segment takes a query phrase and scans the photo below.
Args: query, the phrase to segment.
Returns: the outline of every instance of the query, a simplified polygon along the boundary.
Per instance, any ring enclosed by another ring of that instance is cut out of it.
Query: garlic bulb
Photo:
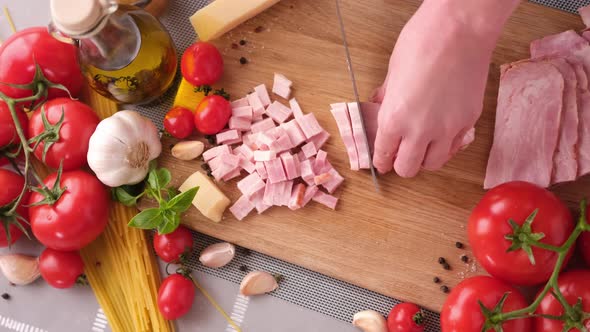
[[[89,166],[95,173],[101,182],[111,187],[116,187],[128,184],[137,184],[145,178],[149,169],[149,162],[159,156],[162,148],[157,128],[149,119],[133,111],[124,110],[116,113],[112,116],[100,122],[89,142],[89,149],[87,157]]]
[[[356,327],[360,328],[363,332],[386,332],[388,331],[386,319],[379,313],[373,310],[366,310],[357,313],[353,316],[353,320],[352,324]]]
[[[0,269],[8,281],[17,285],[24,285],[29,284],[36,280],[40,275],[38,258],[21,254],[8,254],[0,256]]]
[[[199,259],[201,263],[205,266],[212,268],[218,268],[222,267],[226,265],[234,258],[235,254],[235,246],[229,243],[217,243],[211,245],[207,247],[202,251]]]
[[[267,272],[261,271],[253,271],[246,275],[242,281],[240,285],[240,294],[247,296],[264,294],[275,290],[279,287],[275,277]]]

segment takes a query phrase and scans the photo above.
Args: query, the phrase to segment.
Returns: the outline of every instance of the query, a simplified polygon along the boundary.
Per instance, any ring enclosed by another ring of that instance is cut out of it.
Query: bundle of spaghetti
[[[104,311],[112,330],[116,332],[141,332],[146,331],[171,332],[175,331],[174,325],[161,316],[157,307],[157,295],[160,282],[160,273],[156,259],[150,247],[145,231],[127,226],[132,217],[138,213],[136,208],[127,207],[114,201],[110,208],[109,222],[103,234],[80,252],[85,263],[85,273],[101,307]],[[113,115],[117,110],[115,104],[95,94],[87,94],[86,99],[101,119]],[[49,173],[40,162],[34,161],[32,166],[43,177]]]

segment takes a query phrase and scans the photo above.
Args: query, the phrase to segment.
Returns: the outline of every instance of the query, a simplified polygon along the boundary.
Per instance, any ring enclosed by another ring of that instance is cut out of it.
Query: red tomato
[[[412,303],[402,303],[393,307],[387,319],[388,332],[424,332],[424,317],[421,308]]]
[[[181,60],[181,69],[182,75],[187,81],[196,86],[207,85],[211,85],[217,82],[223,74],[223,59],[217,48],[212,44],[205,42],[197,42],[186,49]]]
[[[579,241],[581,250],[584,258],[588,266],[590,267],[590,232],[584,232],[581,236]]]
[[[24,178],[16,173],[5,169],[0,169],[0,184],[2,184],[2,188],[0,191],[0,208],[10,203],[17,198],[20,194],[25,184]],[[10,241],[8,241],[6,232],[4,227],[0,228],[0,247],[6,247],[16,242],[24,233],[13,223],[18,222],[12,217],[8,217],[0,213],[0,220],[3,224],[8,221],[9,225]],[[27,220],[29,219],[29,209],[24,205],[28,204],[29,192],[27,191],[16,211],[18,215]]]
[[[565,299],[571,306],[575,305],[579,298],[582,302],[582,311],[587,313],[590,312],[590,270],[577,270],[566,272],[560,275],[558,281],[559,288]],[[543,299],[535,314],[559,316],[564,313],[564,308],[552,294],[548,293]],[[554,320],[541,317],[535,317],[535,332],[559,332],[564,331],[564,321]],[[578,317],[573,317],[572,322],[577,322],[582,324],[586,329],[590,329],[590,319],[588,318],[584,321],[581,315]],[[571,332],[581,332],[576,327],[568,331]]]
[[[45,131],[41,112],[44,112],[50,124],[55,125],[60,120],[63,110],[64,120],[58,134],[50,135],[47,142],[54,142],[47,152],[44,162],[47,166],[54,168],[58,168],[63,160],[63,171],[78,169],[87,164],[87,157],[89,140],[100,121],[98,117],[90,107],[81,102],[65,98],[59,98],[49,101],[35,111],[30,119],[29,130],[31,137],[35,137],[41,134]],[[42,160],[45,143],[41,143],[35,151],[35,155],[37,159]]]
[[[547,281],[553,271],[557,258],[557,253],[533,246],[532,251],[536,261],[535,266],[531,263],[525,251],[521,249],[514,251],[508,252],[512,242],[504,237],[513,232],[508,220],[512,220],[521,226],[536,208],[538,212],[532,224],[532,233],[542,233],[546,236],[540,242],[557,246],[562,245],[573,231],[574,227],[572,216],[565,204],[549,191],[532,184],[524,182],[512,182],[503,184],[488,191],[472,212],[468,224],[468,236],[474,255],[479,263],[492,275],[513,284],[520,285],[536,285]]]
[[[64,85],[73,97],[77,97],[80,93],[84,80],[78,62],[77,50],[75,46],[58,41],[49,34],[46,27],[35,27],[22,30],[14,34],[4,42],[0,48],[0,82],[15,84],[27,84],[33,81],[36,69],[35,62],[40,66],[45,77],[53,83]],[[31,90],[19,89],[0,84],[0,91],[10,97],[15,98],[21,98],[33,95]],[[53,88],[48,92],[48,99],[68,96],[67,92]]]
[[[485,319],[477,301],[481,301],[488,309],[493,310],[505,293],[509,293],[503,307],[502,312],[507,312],[521,309],[527,306],[526,298],[515,288],[497,279],[487,276],[477,276],[465,280],[455,287],[446,299],[440,316],[442,332],[481,332]],[[505,322],[502,326],[504,332],[526,332],[531,331],[532,323],[530,319],[519,319]],[[491,329],[486,332],[492,332]]]
[[[164,126],[166,131],[171,134],[174,138],[182,139],[186,138],[191,135],[195,128],[194,119],[194,114],[189,110],[183,107],[178,106],[171,109],[166,115],[164,119]]]
[[[159,289],[157,302],[159,310],[163,317],[168,320],[174,320],[188,313],[193,305],[195,294],[195,287],[190,279],[180,274],[174,274],[169,276],[164,280]]]
[[[169,263],[179,261],[181,254],[188,254],[192,251],[194,246],[191,232],[186,228],[180,225],[176,230],[171,233],[161,235],[158,233],[154,235],[154,247],[157,254],[162,260]]]
[[[218,95],[212,95],[203,99],[201,103],[197,107],[194,119],[195,125],[198,131],[206,135],[213,135],[218,133],[226,127],[231,116],[232,112],[230,103],[224,98]]]
[[[59,188],[67,188],[55,203],[32,206],[29,209],[31,227],[34,234],[39,241],[46,246],[55,250],[70,251],[81,249],[99,236],[106,226],[108,220],[109,194],[107,190],[96,177],[85,172],[79,170],[75,171],[63,172]],[[44,184],[49,188],[53,188],[56,178],[56,172],[44,179]],[[41,194],[35,192],[31,195],[29,205],[39,202],[43,199]]]
[[[41,275],[46,282],[53,287],[62,289],[72,287],[77,281],[84,271],[84,264],[82,259],[77,251],[58,251],[48,248],[46,248],[39,257],[39,268]]]

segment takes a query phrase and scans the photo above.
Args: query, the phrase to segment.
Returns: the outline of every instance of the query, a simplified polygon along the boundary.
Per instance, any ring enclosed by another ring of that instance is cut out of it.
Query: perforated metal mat
[[[373,309],[385,314],[399,301],[355,286],[265,255],[240,248],[237,257],[227,266],[221,269],[210,269],[203,266],[198,262],[197,256],[192,257],[189,264],[191,268],[213,275],[231,282],[238,283],[247,272],[243,271],[244,267],[250,270],[263,270],[274,273],[281,274],[284,278],[278,291],[271,293],[276,297],[346,322],[350,322],[354,313],[368,308]],[[188,19],[191,14],[208,3],[208,0],[172,0],[170,9],[162,21],[172,35],[180,56],[183,50],[193,43],[196,37]],[[156,124],[161,126],[163,117],[172,104],[176,88],[172,88],[162,99],[150,105],[137,107],[129,106],[125,108],[135,108],[153,120]],[[590,4],[590,0],[534,0],[534,2],[570,12],[575,13],[579,7]],[[220,241],[201,234],[194,233],[197,248],[194,252],[200,252],[205,246]],[[439,315],[433,312],[427,312],[428,332],[439,331],[438,327]]]

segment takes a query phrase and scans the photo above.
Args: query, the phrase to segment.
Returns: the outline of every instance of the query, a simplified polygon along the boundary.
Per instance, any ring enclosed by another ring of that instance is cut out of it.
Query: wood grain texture
[[[440,310],[445,296],[432,281],[433,276],[439,276],[446,285],[453,287],[463,278],[484,271],[473,263],[465,264],[458,258],[470,250],[454,248],[456,240],[467,244],[465,227],[470,211],[484,193],[482,187],[488,154],[491,147],[500,65],[528,57],[528,42],[540,37],[568,29],[580,29],[582,25],[578,17],[524,2],[509,22],[494,54],[485,100],[485,110],[477,126],[476,141],[439,172],[422,172],[415,179],[402,179],[392,174],[380,178],[382,193],[375,193],[368,172],[350,172],[345,150],[329,110],[330,103],[353,99],[333,1],[299,0],[283,0],[279,4],[233,31],[216,42],[224,55],[226,72],[221,83],[235,98],[243,96],[259,83],[272,84],[273,72],[281,72],[294,81],[294,93],[305,112],[313,112],[332,136],[326,147],[331,162],[347,179],[337,194],[341,199],[336,212],[315,204],[295,212],[282,208],[273,208],[262,215],[252,214],[242,222],[235,221],[228,212],[224,221],[218,224],[206,220],[192,207],[183,221],[192,228],[209,235],[256,250],[310,269],[395,298],[414,302],[434,310]],[[385,77],[389,55],[400,30],[419,5],[420,1],[366,0],[342,0],[342,7],[361,97],[365,100]],[[187,176],[200,169],[199,162],[182,162],[171,157],[169,147],[174,141],[166,138],[160,164],[173,172],[173,185],[180,185]],[[576,183],[560,186],[555,191],[573,206],[588,190],[590,182],[587,178]],[[220,186],[232,200],[239,196],[234,181]],[[437,262],[439,256],[446,257],[453,268],[445,272]],[[234,49],[231,44],[245,38],[247,44]],[[248,58],[249,64],[240,65],[238,59],[242,56]],[[264,27],[264,32],[254,33],[256,27]]]

